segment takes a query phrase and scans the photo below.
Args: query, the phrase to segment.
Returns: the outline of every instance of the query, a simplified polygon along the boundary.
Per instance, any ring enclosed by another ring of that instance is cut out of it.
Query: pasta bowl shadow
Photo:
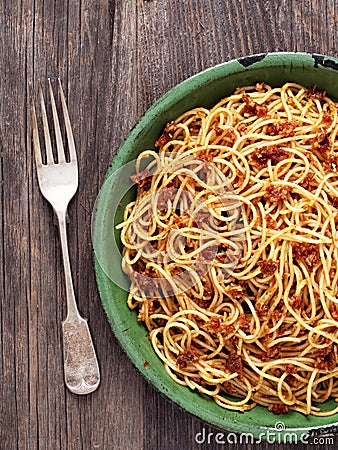
[[[282,86],[285,82],[296,82],[304,86],[316,85],[318,89],[327,91],[328,96],[334,99],[338,94],[338,59],[321,55],[300,53],[267,53],[240,58],[215,66],[195,75],[176,86],[159,99],[144,115],[132,130],[121,145],[107,173],[93,213],[92,233],[95,252],[94,259],[97,283],[102,303],[112,330],[131,361],[147,380],[164,395],[186,411],[196,416],[203,421],[225,431],[239,433],[245,433],[257,439],[284,443],[283,438],[295,441],[310,442],[309,434],[335,433],[338,422],[338,414],[330,416],[309,416],[293,411],[283,415],[274,414],[264,407],[258,406],[244,413],[223,409],[211,399],[176,383],[169,377],[161,361],[156,355],[147,336],[147,331],[143,324],[137,321],[137,313],[127,307],[127,282],[121,268],[121,246],[119,233],[114,226],[123,219],[123,208],[135,195],[135,191],[125,189],[127,171],[120,170],[135,160],[140,152],[146,149],[154,149],[154,143],[159,137],[165,125],[179,116],[184,112],[198,106],[210,107],[239,87],[264,82],[274,87]],[[333,409],[336,405],[333,400],[329,400],[320,407],[325,410]]]

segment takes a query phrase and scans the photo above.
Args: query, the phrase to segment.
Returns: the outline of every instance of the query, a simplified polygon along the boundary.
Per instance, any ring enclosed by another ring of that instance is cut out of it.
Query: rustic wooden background
[[[122,139],[149,106],[170,88],[187,77],[215,64],[243,55],[271,51],[306,51],[337,56],[337,29],[338,3],[332,0],[69,0],[0,0],[0,237],[1,351],[0,355],[1,429],[0,448],[4,450],[21,449],[92,449],[117,450],[142,449],[153,450],[242,448],[235,445],[197,445],[195,435],[203,429],[215,433],[214,429],[185,413],[154,391],[135,370],[113,336],[100,303],[93,272],[90,227],[91,211],[105,172]],[[101,367],[102,381],[99,390],[86,397],[73,396],[65,388],[63,382],[60,324],[65,315],[64,287],[59,244],[51,210],[40,194],[35,176],[27,109],[28,86],[31,81],[62,78],[67,95],[80,164],[80,184],[78,193],[71,205],[69,230],[70,250],[79,308],[89,320]],[[272,448],[283,448],[276,443]],[[268,448],[266,444],[257,448]]]

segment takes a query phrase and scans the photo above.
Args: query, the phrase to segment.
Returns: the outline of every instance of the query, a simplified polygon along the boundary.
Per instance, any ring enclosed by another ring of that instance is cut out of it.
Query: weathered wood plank
[[[47,448],[51,444],[58,448],[61,442],[66,442],[67,436],[65,389],[63,385],[62,352],[60,323],[64,309],[64,298],[63,278],[56,226],[51,207],[40,194],[36,178],[34,160],[30,157],[31,169],[30,197],[31,261],[31,272],[32,298],[30,304],[31,342],[31,360],[30,386],[32,394],[30,422],[36,422],[36,436],[31,436],[30,445],[34,446],[35,442],[43,448]],[[46,103],[49,103],[44,81],[50,76],[52,82],[59,76],[63,79],[64,71],[64,62],[67,58],[67,39],[62,39],[61,36],[67,36],[67,2],[54,2],[47,0],[40,2],[32,2],[32,11],[34,18],[31,29],[32,37],[28,64],[31,69],[28,81],[32,82],[34,90],[38,90],[40,80],[45,93]],[[30,123],[28,123],[27,142],[31,144],[31,134]],[[29,154],[32,155],[32,148],[29,144]]]
[[[1,112],[2,189],[2,252],[1,256],[2,278],[2,313],[1,317],[3,378],[1,384],[1,403],[3,412],[2,421],[2,444],[12,449],[15,444],[23,448],[27,448],[29,431],[27,409],[29,402],[29,348],[28,343],[29,333],[27,299],[30,295],[29,254],[29,222],[28,179],[28,165],[25,132],[26,102],[26,86],[25,82],[27,34],[24,27],[30,19],[30,12],[22,10],[22,3],[1,2],[2,40],[0,53],[1,87]],[[17,32],[23,27],[22,33]]]
[[[69,106],[72,117],[78,118],[74,132],[76,137],[80,164],[80,183],[76,201],[74,222],[77,223],[75,263],[74,267],[79,305],[82,311],[89,320],[101,365],[102,381],[99,390],[79,404],[78,415],[86,420],[80,423],[81,440],[99,448],[108,448],[113,445],[119,448],[137,448],[141,446],[140,434],[133,431],[142,428],[142,405],[141,401],[142,381],[114,339],[102,309],[97,292],[92,263],[91,228],[91,214],[99,187],[119,143],[137,118],[138,112],[138,103],[130,102],[135,90],[135,62],[130,63],[123,58],[134,45],[135,39],[135,27],[132,19],[135,15],[135,2],[127,2],[118,9],[114,10],[112,2],[100,2],[99,7],[94,8],[91,1],[81,3],[80,19],[75,15],[69,13],[69,29],[74,30],[79,26],[78,33],[72,36],[68,66]],[[130,396],[131,402],[125,402],[125,380],[126,372],[134,388]],[[73,397],[69,399],[69,407],[74,406],[75,401]],[[79,60],[81,65],[73,65],[73,60]],[[120,65],[122,71],[116,71],[116,63]],[[93,416],[88,416],[88,410],[93,411]],[[124,433],[115,433],[120,429],[124,429]],[[118,39],[120,35],[126,36],[123,40]],[[104,412],[99,411],[103,404]]]

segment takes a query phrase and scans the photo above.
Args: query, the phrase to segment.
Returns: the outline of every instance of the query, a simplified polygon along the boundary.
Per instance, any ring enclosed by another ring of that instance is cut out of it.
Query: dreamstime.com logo
[[[243,445],[265,443],[272,444],[276,443],[281,444],[290,444],[317,445],[330,445],[334,446],[337,441],[338,443],[338,426],[329,426],[299,433],[292,429],[288,430],[285,426],[284,422],[279,421],[275,423],[274,428],[268,429],[263,431],[256,436],[249,432],[247,433],[235,433],[231,432],[227,433],[217,432],[209,432],[204,428],[195,435],[195,442],[198,444],[210,445],[215,444],[232,444],[236,445],[241,444]]]
[[[242,254],[245,236],[242,214],[242,205],[223,173],[217,166],[192,155],[184,155],[176,160],[171,154],[147,157],[144,161],[135,160],[130,162],[111,174],[104,184],[95,204],[92,226],[94,251],[101,267],[109,278],[118,286],[128,291],[130,287],[129,280],[134,281],[134,289],[139,288],[148,298],[165,297],[183,293],[195,286],[212,268],[214,261],[218,261],[218,275],[221,282],[232,274]],[[124,264],[121,271],[121,248],[116,237],[116,228],[123,220],[122,207],[133,199],[132,189],[138,186],[147,187],[134,205],[128,231],[128,245],[132,247],[136,259],[141,261],[154,270],[150,274],[145,270],[138,270],[137,264]],[[156,181],[157,187],[149,191],[152,178]],[[158,249],[157,244],[162,239],[165,243],[165,248]],[[198,190],[193,189],[194,182]],[[143,161],[145,167],[140,167]]]

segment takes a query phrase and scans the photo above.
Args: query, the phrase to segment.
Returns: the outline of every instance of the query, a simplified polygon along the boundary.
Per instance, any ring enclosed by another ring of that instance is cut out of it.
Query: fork
[[[40,144],[36,113],[33,99],[31,104],[33,139],[33,145],[39,186],[42,194],[52,206],[57,217],[61,244],[65,277],[67,304],[67,317],[62,323],[64,366],[65,384],[72,393],[79,394],[87,394],[96,390],[100,382],[100,375],[98,363],[88,325],[87,320],[81,317],[77,307],[73,285],[68,248],[66,225],[66,215],[69,202],[76,193],[78,186],[78,166],[74,140],[67,107],[60,79],[58,79],[58,84],[68,144],[69,154],[69,162],[66,159],[57,110],[50,79],[48,79],[48,85],[53,119],[57,156],[57,161],[54,160],[45,103],[41,85],[39,91],[45,148],[46,162],[43,162]]]

